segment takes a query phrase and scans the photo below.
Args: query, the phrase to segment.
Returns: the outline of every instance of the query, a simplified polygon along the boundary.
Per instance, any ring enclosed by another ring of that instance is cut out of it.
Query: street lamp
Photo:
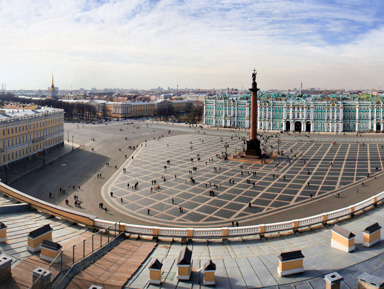
[[[74,150],[74,135],[72,135],[72,150]]]
[[[69,130],[67,130],[67,141],[69,144]]]
[[[281,143],[280,137],[277,141],[278,147],[278,154],[280,154],[279,147],[279,146]]]
[[[43,149],[43,166],[45,166],[45,159],[46,149],[44,144]]]
[[[5,183],[7,186],[8,182],[8,163],[6,163],[5,166]]]

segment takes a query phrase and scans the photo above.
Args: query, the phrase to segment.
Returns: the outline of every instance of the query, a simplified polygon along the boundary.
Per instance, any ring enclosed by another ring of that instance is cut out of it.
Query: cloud
[[[3,12],[0,21],[0,52],[5,60],[0,69],[0,82],[7,82],[10,88],[43,88],[49,85],[47,74],[54,70],[57,84],[64,88],[77,87],[127,87],[147,88],[161,86],[199,87],[203,88],[220,87],[247,87],[252,68],[257,67],[265,88],[290,88],[297,85],[304,77],[308,85],[326,87],[376,87],[382,71],[383,61],[380,50],[383,39],[383,23],[380,12],[384,10],[382,1],[302,1],[290,0],[248,1],[244,0],[232,1],[180,1],[174,0],[146,1],[133,0],[125,1],[91,1],[87,0],[47,1],[16,1],[5,0],[0,3]],[[351,77],[351,71],[356,71],[360,77]]]

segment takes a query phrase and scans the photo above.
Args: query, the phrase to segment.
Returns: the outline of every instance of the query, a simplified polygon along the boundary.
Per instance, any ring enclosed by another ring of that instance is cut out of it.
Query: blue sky
[[[134,88],[174,87],[203,88],[246,88],[250,85],[251,73],[254,67],[258,70],[259,87],[266,89],[273,88],[286,89],[300,86],[301,80],[304,87],[339,88],[384,88],[383,74],[384,70],[383,46],[384,42],[384,1],[324,1],[241,0],[233,1],[208,1],[204,0],[188,1],[167,0],[153,1],[138,0],[118,1],[67,0],[62,1],[0,0],[2,15],[0,19],[0,51],[2,58],[0,69],[0,83],[6,83],[9,89],[32,89],[49,87],[51,71],[55,76],[55,84],[61,88],[97,87]]]

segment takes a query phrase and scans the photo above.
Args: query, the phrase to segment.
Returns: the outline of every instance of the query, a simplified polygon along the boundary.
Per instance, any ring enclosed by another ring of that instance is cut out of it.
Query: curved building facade
[[[381,132],[384,130],[383,121],[383,103],[379,101],[343,100],[316,100],[299,96],[295,96],[285,100],[258,100],[258,130],[275,131],[321,132]],[[233,127],[250,128],[250,97],[246,95],[243,96],[225,96],[207,97],[204,101],[204,124],[219,127]]]
[[[46,107],[41,107],[34,110],[22,109],[0,109],[0,133],[1,137],[0,146],[0,166],[6,165],[15,161],[43,153],[48,149],[56,146],[64,144],[64,111],[61,109]]]

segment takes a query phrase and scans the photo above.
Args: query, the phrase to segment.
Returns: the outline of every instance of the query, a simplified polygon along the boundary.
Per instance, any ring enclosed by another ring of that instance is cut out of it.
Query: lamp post
[[[43,147],[43,166],[45,166],[45,156],[46,152],[45,145]]]
[[[67,141],[69,144],[69,130],[67,130]]]
[[[72,150],[74,150],[74,135],[72,135]]]
[[[7,186],[8,182],[8,163],[6,163],[5,166],[5,183]]]
[[[278,154],[280,154],[279,147],[279,146],[281,143],[280,137],[277,141],[278,147]]]

